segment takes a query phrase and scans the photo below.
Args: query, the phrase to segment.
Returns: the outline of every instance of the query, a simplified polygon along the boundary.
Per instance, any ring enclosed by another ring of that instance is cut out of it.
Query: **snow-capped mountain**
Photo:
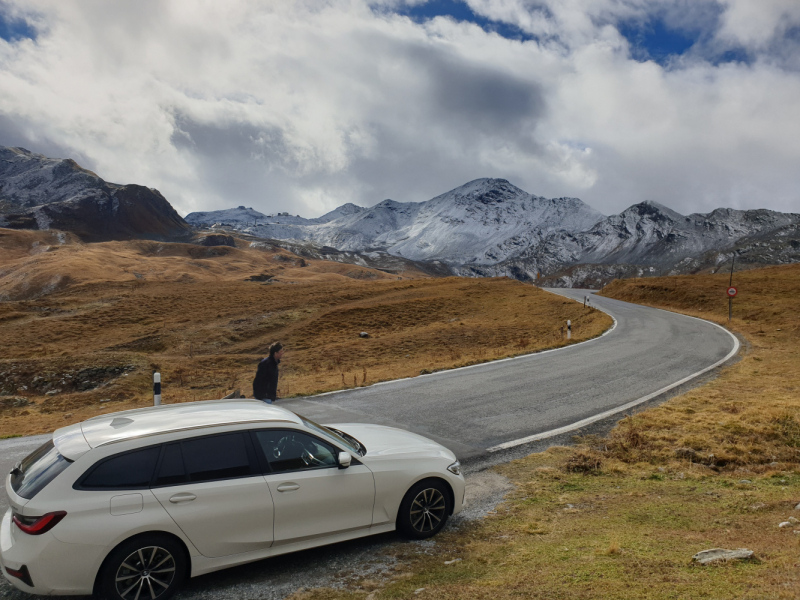
[[[212,221],[256,236],[326,246],[345,252],[379,251],[414,261],[444,263],[456,274],[471,276],[509,276],[524,280],[534,279],[542,272],[552,283],[576,285],[600,282],[623,274],[648,275],[691,272],[713,267],[736,253],[741,259],[758,265],[800,261],[799,215],[765,210],[737,210],[721,208],[708,213],[684,216],[656,202],[644,201],[608,218],[574,197],[548,199],[530,194],[501,179],[478,179],[423,203],[407,203],[385,200],[367,209],[348,204],[315,220],[277,214],[257,223],[234,220],[227,211],[189,214],[187,221],[209,225]]]
[[[800,261],[800,214],[760,210],[717,209],[709,213],[684,216],[656,202],[644,201],[608,218],[576,198],[546,198],[530,194],[502,179],[478,179],[422,203],[385,200],[367,209],[347,203],[320,217],[309,219],[286,213],[270,215],[242,206],[225,210],[190,213],[184,221],[157,190],[136,185],[119,185],[107,182],[69,159],[51,159],[24,149],[0,147],[0,227],[32,229],[60,229],[73,232],[86,241],[139,238],[188,240],[192,227],[237,232],[255,238],[277,240],[311,256],[380,267],[399,272],[411,266],[434,275],[508,276],[527,281],[542,274],[550,285],[595,285],[619,276],[642,276],[715,270],[736,256],[737,264],[765,265]]]
[[[513,256],[542,241],[547,234],[553,231],[576,233],[586,230],[603,219],[603,215],[577,199],[571,198],[548,199],[529,194],[502,179],[478,179],[425,202],[407,203],[385,200],[370,208],[361,208],[351,204],[345,205],[317,219],[287,221],[285,217],[270,217],[267,223],[247,226],[230,222],[232,227],[260,237],[289,240],[308,241],[346,251],[383,250],[394,255],[417,261],[440,261],[450,264],[492,265]],[[204,224],[221,223],[222,214],[231,211],[217,211],[201,218]],[[190,224],[199,222],[198,213],[192,213],[185,218]]]
[[[625,274],[632,276],[690,273],[705,269],[713,269],[722,262],[729,262],[734,254],[745,264],[763,265],[800,261],[800,214],[784,213],[761,209],[751,210],[717,209],[709,213],[684,216],[658,203],[646,201],[630,207],[618,215],[609,216],[586,231],[575,233],[561,231],[553,232],[540,244],[529,248],[518,256],[489,267],[458,267],[455,272],[480,276],[509,274],[519,278],[534,277],[537,272],[556,275],[556,280],[563,282],[562,272],[569,268],[568,285],[577,285],[606,280]]]
[[[119,185],[107,182],[92,172],[82,168],[73,160],[48,158],[21,148],[0,147],[0,227],[31,229],[59,229],[73,232],[86,241],[139,238],[162,239],[182,238],[191,235],[191,229],[157,190],[137,185]]]

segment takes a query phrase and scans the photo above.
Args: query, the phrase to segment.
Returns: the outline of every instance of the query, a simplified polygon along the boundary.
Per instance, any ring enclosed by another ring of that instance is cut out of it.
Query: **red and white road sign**
[[[737,288],[732,286],[726,290],[727,295],[731,298],[735,297],[737,294]]]

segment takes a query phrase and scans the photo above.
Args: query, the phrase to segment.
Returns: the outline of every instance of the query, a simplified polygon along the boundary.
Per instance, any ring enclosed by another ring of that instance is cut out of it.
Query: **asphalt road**
[[[591,295],[591,304],[611,314],[617,320],[614,329],[598,339],[552,351],[308,398],[277,401],[280,405],[323,423],[368,422],[401,427],[434,439],[452,449],[465,463],[478,462],[492,448],[562,428],[604,412],[608,412],[655,393],[726,358],[737,344],[727,331],[698,319]],[[304,585],[331,585],[327,572],[336,573],[343,567],[359,566],[360,573],[391,568],[391,561],[374,563],[375,549],[396,540],[390,535],[376,539],[339,544],[335,553],[322,549],[265,561],[192,580],[181,598],[281,598]],[[0,440],[0,472],[4,473],[49,437],[45,436]],[[488,509],[501,498],[505,483],[483,481],[477,474],[474,489],[493,488],[477,503]],[[589,290],[551,290],[572,299],[583,301]],[[0,598],[22,598],[5,581],[0,581]],[[6,511],[7,500],[4,494],[0,495],[0,515]],[[515,453],[525,452],[526,445],[520,445]],[[265,575],[263,564],[271,565]]]
[[[398,381],[303,399],[279,400],[278,404],[322,423],[368,422],[403,427],[431,438],[451,448],[464,462],[479,457],[497,445],[556,429],[629,403],[659,390],[725,358],[735,345],[734,338],[718,326],[685,316],[592,295],[590,304],[611,314],[617,321],[616,327],[601,338],[561,349]],[[552,290],[566,297],[582,301],[590,290]]]

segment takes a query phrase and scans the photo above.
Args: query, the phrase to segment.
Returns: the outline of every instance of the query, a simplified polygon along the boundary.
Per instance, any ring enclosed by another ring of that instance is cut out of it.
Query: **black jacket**
[[[267,399],[272,400],[276,400],[277,394],[277,387],[279,374],[278,365],[281,361],[274,358],[274,356],[269,356],[261,361],[258,366],[257,372],[253,384],[253,394],[255,398],[262,400]]]

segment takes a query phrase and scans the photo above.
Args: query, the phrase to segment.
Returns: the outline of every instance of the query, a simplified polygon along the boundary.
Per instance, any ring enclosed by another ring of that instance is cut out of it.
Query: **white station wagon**
[[[112,600],[168,599],[186,578],[280,554],[398,529],[411,538],[426,538],[440,531],[449,516],[462,510],[466,485],[454,453],[439,444],[407,431],[375,425],[353,424],[321,426],[287,410],[255,400],[191,402],[103,415],[56,431],[51,440],[18,464],[7,477],[6,489],[11,505],[0,525],[0,560],[4,574],[15,587],[34,594],[96,594]]]

